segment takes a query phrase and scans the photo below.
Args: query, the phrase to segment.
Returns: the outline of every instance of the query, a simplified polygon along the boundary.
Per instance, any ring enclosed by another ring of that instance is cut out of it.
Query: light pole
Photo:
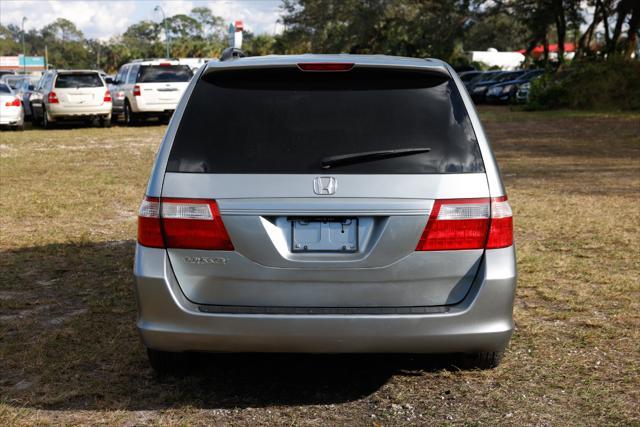
[[[163,9],[160,5],[156,5],[154,9],[154,11],[160,11],[162,15],[164,24],[165,32],[166,55],[166,59],[170,58],[170,49],[169,45],[170,41],[169,40],[168,25],[165,14]]]
[[[24,24],[27,19],[26,17],[23,17],[21,27],[22,25],[22,37],[23,57],[23,74],[26,74],[26,50],[25,37]]]

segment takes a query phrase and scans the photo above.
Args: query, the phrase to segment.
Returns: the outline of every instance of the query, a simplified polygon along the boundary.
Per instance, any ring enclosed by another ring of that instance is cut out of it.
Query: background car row
[[[544,70],[538,69],[533,70],[501,71],[470,71],[461,73],[460,76],[474,102],[479,103],[497,103],[526,102],[528,97],[528,91],[530,87],[530,82],[544,73]]]
[[[129,126],[149,118],[157,118],[163,122],[168,121],[193,74],[191,67],[174,60],[153,59],[151,60],[137,60],[122,66],[114,79],[98,70],[47,70],[39,79],[33,76],[9,74],[1,76],[0,81],[3,100],[0,109],[0,125],[22,129],[25,119],[31,119],[34,124],[46,128],[50,128],[59,122],[68,121],[80,122],[108,127],[113,119],[120,119]]]

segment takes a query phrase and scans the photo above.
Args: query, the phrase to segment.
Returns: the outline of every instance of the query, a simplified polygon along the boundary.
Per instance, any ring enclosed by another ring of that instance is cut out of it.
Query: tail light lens
[[[21,106],[21,102],[19,98],[16,97],[12,100],[14,101],[7,102],[6,101],[5,106],[10,107],[19,107]]]
[[[488,249],[494,249],[507,247],[513,245],[513,222],[512,211],[506,196],[492,199],[491,210],[491,222],[486,247]]]
[[[134,85],[133,91],[133,95],[136,96],[141,96],[141,90],[139,85]]]
[[[506,247],[513,244],[512,219],[512,214],[506,197],[495,198],[436,200],[424,231],[415,250],[422,251],[480,249],[484,248],[491,249]]]
[[[216,202],[212,200],[195,199],[159,198],[145,197],[140,208],[138,222],[138,241],[141,245],[149,247],[219,250],[233,250],[234,248],[222,221]]]
[[[103,102],[112,102],[112,98],[110,93],[109,90],[107,90],[104,95]]]
[[[51,91],[53,92],[49,92],[48,97],[48,103],[52,104],[59,103],[59,100],[55,92]]]

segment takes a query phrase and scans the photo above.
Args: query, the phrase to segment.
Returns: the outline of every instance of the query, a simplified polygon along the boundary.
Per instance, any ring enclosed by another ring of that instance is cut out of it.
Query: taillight
[[[163,248],[165,247],[160,220],[160,203],[159,198],[149,197],[145,197],[139,209],[138,220],[138,241],[141,245],[150,247]]]
[[[492,249],[506,247],[513,244],[512,219],[511,209],[505,197],[495,198],[436,200],[424,231],[415,250],[422,251],[477,249],[485,248]]]
[[[112,98],[109,90],[107,90],[104,95],[103,102],[112,102]]]
[[[58,97],[57,97],[56,93],[52,91],[53,92],[49,92],[48,97],[48,103],[52,104],[59,103]]]
[[[7,102],[6,101],[5,106],[10,107],[19,107],[21,106],[21,102],[19,98],[16,97],[12,100],[14,101]]]
[[[354,67],[354,63],[298,63],[298,68],[303,71],[349,71]]]
[[[498,198],[493,198],[491,206],[491,223],[486,246],[487,249],[494,249],[507,247],[513,245],[513,224],[512,211],[506,196]]]
[[[139,210],[138,235],[138,241],[142,246],[190,249],[233,250],[233,246],[222,221],[216,202],[212,200],[167,198],[162,199],[145,197]]]
[[[133,95],[136,96],[141,96],[141,92],[140,87],[139,85],[134,85],[133,91]]]

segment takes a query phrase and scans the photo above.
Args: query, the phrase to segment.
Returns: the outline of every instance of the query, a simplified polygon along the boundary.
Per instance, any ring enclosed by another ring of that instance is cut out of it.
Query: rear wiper
[[[328,169],[332,167],[358,163],[376,160],[385,159],[429,152],[430,148],[422,147],[424,148],[412,148],[389,150],[372,151],[330,156],[325,157],[321,159],[321,167],[324,169]]]

